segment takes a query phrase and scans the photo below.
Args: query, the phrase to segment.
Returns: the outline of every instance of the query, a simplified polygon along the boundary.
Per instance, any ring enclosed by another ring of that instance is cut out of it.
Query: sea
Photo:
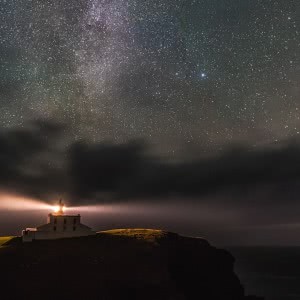
[[[245,288],[246,295],[251,295],[264,296],[266,300],[300,300],[300,247],[230,247],[226,249],[229,250],[235,258],[235,270]]]

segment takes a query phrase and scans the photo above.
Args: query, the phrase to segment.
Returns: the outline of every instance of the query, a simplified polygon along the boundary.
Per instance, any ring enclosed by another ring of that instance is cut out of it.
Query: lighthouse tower
[[[58,204],[58,208],[56,213],[58,214],[56,215],[63,215],[64,211],[64,205],[62,201],[62,199],[60,199]]]
[[[48,216],[47,224],[42,225],[35,228],[27,228],[22,231],[22,238],[23,242],[30,242],[34,240],[45,240],[67,238],[74,237],[87,236],[96,234],[91,228],[81,223],[81,215],[70,215],[64,214],[64,210],[65,206],[61,199],[56,208],[54,213],[49,213]]]

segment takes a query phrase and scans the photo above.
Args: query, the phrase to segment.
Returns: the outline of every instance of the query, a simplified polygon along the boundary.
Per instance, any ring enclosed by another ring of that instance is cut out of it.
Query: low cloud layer
[[[22,128],[4,129],[0,131],[0,190],[45,200],[53,201],[53,197],[62,196],[74,204],[98,203],[108,201],[125,201],[129,200],[144,201],[156,199],[188,198],[200,200],[202,196],[215,195],[227,195],[240,195],[252,193],[260,193],[258,199],[249,200],[249,196],[246,201],[294,201],[300,189],[299,181],[300,177],[300,144],[294,139],[277,144],[254,149],[241,146],[229,147],[222,152],[208,157],[200,156],[192,159],[167,160],[152,153],[144,141],[131,141],[125,144],[93,143],[85,141],[67,142],[67,128],[50,122],[36,122]]]

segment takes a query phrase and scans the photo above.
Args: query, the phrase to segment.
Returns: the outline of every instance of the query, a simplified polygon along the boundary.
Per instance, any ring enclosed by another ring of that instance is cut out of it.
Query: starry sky
[[[144,138],[157,146],[159,151],[172,155],[184,147],[220,148],[225,144],[239,142],[255,145],[271,142],[300,134],[299,88],[300,71],[299,62],[299,2],[295,0],[198,0],[146,1],[96,0],[48,1],[2,0],[0,7],[0,87],[1,107],[0,124],[4,127],[15,125],[21,126],[29,120],[38,118],[63,120],[71,127],[74,138],[88,137],[93,140],[111,140],[122,142],[132,138]]]
[[[112,143],[106,149],[100,149],[100,154],[117,153],[108,159],[117,161],[119,150],[124,160],[140,158],[140,152],[129,142],[133,140],[141,140],[151,146],[151,151],[166,160],[185,161],[203,155],[196,165],[202,168],[206,154],[221,153],[220,174],[230,177],[228,154],[223,155],[223,150],[236,145],[241,148],[260,149],[249,157],[243,149],[240,162],[246,171],[239,171],[242,177],[249,178],[250,162],[264,162],[264,148],[300,138],[300,4],[298,0],[64,0],[1,0],[0,7],[0,142],[6,156],[0,155],[0,163],[5,164],[7,155],[14,153],[10,160],[23,163],[8,171],[24,169],[23,154],[13,152],[14,146],[31,156],[28,165],[41,146],[31,132],[28,139],[12,130],[25,130],[30,122],[51,122],[65,126],[64,141],[70,144],[80,141],[91,143]],[[214,195],[215,200],[211,206],[207,206],[211,199],[201,201],[203,227],[217,239],[224,233],[211,230],[215,224],[229,224],[232,236],[233,225],[247,219],[244,229],[236,228],[238,239],[251,231],[253,243],[260,227],[252,227],[254,218],[261,226],[269,226],[260,237],[263,241],[270,231],[275,235],[289,227],[296,236],[300,232],[295,207],[279,205],[268,217],[261,215],[260,207],[248,193],[245,201],[232,204],[232,198],[244,198],[227,192],[222,195]],[[86,161],[82,159],[84,152],[93,156],[100,148],[87,147],[71,152],[82,164],[75,164],[75,172],[79,176]],[[38,182],[47,192],[60,183],[53,170]],[[299,173],[291,159],[280,164],[283,179]],[[162,168],[169,175],[173,168],[142,158],[144,164],[155,173]],[[1,183],[5,182],[4,186],[18,186],[18,192],[28,190],[23,186],[35,181],[26,177],[24,185],[10,181],[0,172]],[[290,155],[298,162],[299,146],[278,151],[276,158]],[[197,233],[197,215],[184,228]],[[258,192],[260,200],[264,194],[270,200],[270,189],[265,186]],[[187,170],[199,175],[199,171],[182,164],[175,170]],[[207,172],[219,165],[217,160],[205,166]],[[274,157],[268,152],[268,171]],[[257,181],[264,171],[256,167]],[[193,215],[193,207],[180,217]],[[183,200],[177,199],[175,207],[181,207]],[[117,151],[112,145],[126,145]],[[61,194],[66,186],[61,185],[57,192]],[[126,156],[129,149],[133,150],[134,156]],[[29,167],[25,174],[36,174]],[[182,208],[171,213],[175,217]],[[102,166],[95,155],[96,165]],[[236,177],[232,182],[228,180],[230,186],[237,181]],[[33,150],[25,144],[32,143]],[[41,136],[43,131],[35,129]],[[295,194],[289,196],[294,201]],[[228,201],[230,208],[224,205]]]

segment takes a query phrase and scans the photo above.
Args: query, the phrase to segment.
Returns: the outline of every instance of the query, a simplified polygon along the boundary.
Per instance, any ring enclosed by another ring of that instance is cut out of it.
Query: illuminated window
[[[53,230],[56,231],[56,226],[55,227],[54,225]]]

